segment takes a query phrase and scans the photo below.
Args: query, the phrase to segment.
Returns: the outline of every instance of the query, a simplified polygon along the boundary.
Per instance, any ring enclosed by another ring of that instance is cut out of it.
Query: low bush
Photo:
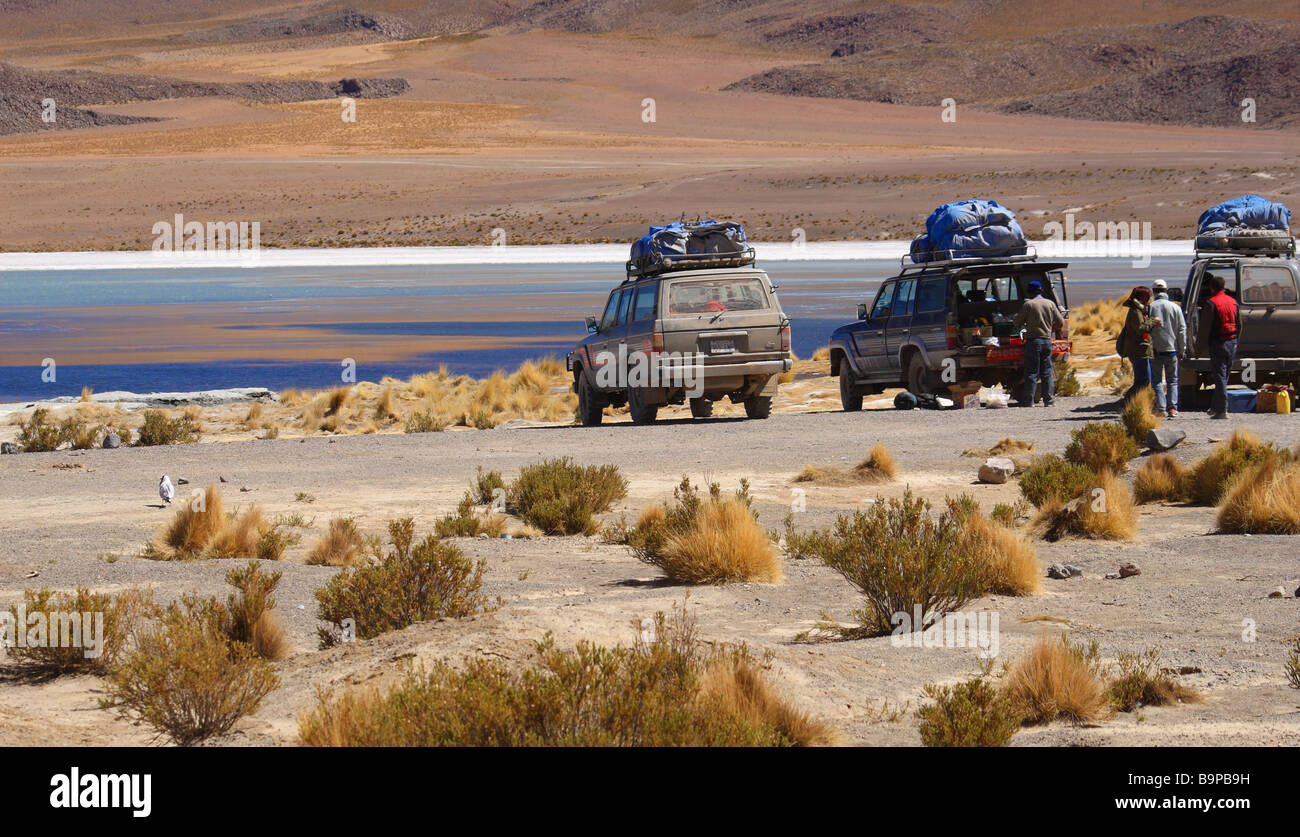
[[[170,419],[162,410],[145,410],[144,415],[144,422],[137,435],[134,444],[138,446],[152,446],[191,443],[197,442],[199,438],[200,428],[196,418],[189,412]]]
[[[1055,638],[1041,637],[1035,641],[1028,652],[1010,665],[1002,685],[1002,691],[1027,723],[1045,723],[1059,718],[1082,724],[1097,721],[1108,716],[1110,708],[1095,641],[1089,648],[1070,643],[1065,636]]]
[[[501,474],[494,470],[484,471],[479,465],[476,470],[476,475],[472,485],[472,494],[475,501],[481,505],[490,505],[500,497],[504,501],[506,486]]]
[[[458,505],[456,514],[443,517],[435,521],[435,532],[439,538],[462,537],[475,537],[480,534],[486,534],[492,537],[499,537],[506,529],[506,519],[504,515],[490,512],[481,516],[476,512],[474,499],[468,491]]]
[[[1188,470],[1182,466],[1174,456],[1168,453],[1155,453],[1150,455],[1136,471],[1134,483],[1134,493],[1136,501],[1140,504],[1163,501],[1175,502],[1183,499],[1187,492]]]
[[[297,542],[299,536],[283,531],[282,524],[268,522],[255,504],[240,511],[225,513],[220,489],[213,483],[202,494],[181,500],[170,523],[165,526],[158,535],[145,546],[144,557],[156,560],[189,560],[198,558],[279,560],[287,547]]]
[[[860,628],[834,631],[841,636],[884,635],[892,632],[894,613],[912,614],[917,606],[923,609],[925,624],[913,628],[923,629],[947,612],[951,612],[984,592],[986,567],[980,556],[961,548],[965,529],[949,510],[933,519],[929,502],[915,497],[909,487],[902,497],[877,501],[867,512],[857,511],[851,516],[840,516],[830,530],[803,536],[802,549],[845,577],[865,597],[865,606],[852,614]]]
[[[246,567],[229,570],[226,576],[227,583],[235,587],[237,592],[229,596],[227,605],[228,617],[224,631],[230,640],[246,644],[260,656],[270,661],[280,661],[288,655],[289,645],[282,626],[273,611],[276,606],[274,592],[282,578],[282,572],[265,573],[257,561],[250,561]]]
[[[1040,591],[1043,571],[1032,543],[1013,530],[994,520],[983,517],[973,499],[964,495],[956,500],[948,500],[948,510],[954,520],[961,528],[960,549],[978,558],[982,565],[981,594],[990,593],[1017,596],[1031,595]]]
[[[1131,438],[1123,425],[1113,422],[1089,422],[1072,432],[1071,441],[1065,449],[1065,459],[1069,462],[1081,465],[1096,473],[1108,471],[1118,474],[1127,470],[1129,461],[1137,456],[1140,452],[1136,442]]]
[[[951,687],[926,684],[923,692],[935,702],[920,707],[916,713],[920,721],[919,730],[923,745],[933,747],[1005,747],[1021,726],[1021,718],[1013,702],[983,678],[977,677]]]
[[[367,555],[367,541],[358,529],[354,519],[349,517],[331,518],[324,534],[311,549],[305,558],[305,563],[312,565],[341,566],[352,566],[362,561]]]
[[[1085,466],[1070,462],[1052,453],[1038,458],[1019,476],[1019,488],[1025,499],[1035,507],[1041,507],[1052,502],[1063,502],[1077,496],[1095,477],[1095,473]]]
[[[565,457],[525,467],[507,491],[507,509],[548,535],[594,534],[600,528],[594,516],[607,511],[626,496],[627,482],[616,466],[580,466]]]
[[[1103,471],[1075,498],[1065,503],[1051,502],[1041,507],[1034,526],[1046,540],[1055,541],[1068,536],[1104,540],[1132,540],[1137,530],[1137,512],[1133,495],[1126,485],[1109,471]]]
[[[19,423],[19,434],[16,441],[19,448],[24,452],[47,452],[55,450],[66,441],[60,426],[54,423],[47,408],[36,408],[27,420]]]
[[[711,485],[708,497],[702,497],[686,476],[674,491],[674,503],[645,509],[634,527],[625,536],[638,560],[658,567],[673,581],[700,584],[718,584],[736,581],[779,583],[783,576],[779,555],[772,540],[759,526],[750,505],[747,482],[731,497],[724,496],[716,483]]]
[[[1077,396],[1082,394],[1083,388],[1077,377],[1075,368],[1066,358],[1062,357],[1054,361],[1053,379],[1055,395],[1065,397]]]
[[[833,740],[830,729],[780,698],[767,680],[764,661],[754,659],[744,647],[703,646],[695,640],[693,624],[683,617],[669,621],[661,614],[655,619],[654,637],[630,647],[605,648],[581,641],[573,651],[559,649],[549,634],[536,648],[537,661],[520,671],[483,656],[467,658],[457,670],[440,661],[427,673],[413,673],[386,694],[373,690],[319,696],[316,708],[299,719],[300,743],[310,746],[775,746],[827,744]]]
[[[137,644],[111,674],[104,703],[126,717],[136,717],[179,745],[189,745],[229,731],[240,718],[256,711],[262,700],[280,681],[272,665],[245,643],[231,641],[225,633],[226,609],[215,599],[201,599],[191,594],[160,611],[154,624],[141,631]]]
[[[437,417],[431,411],[416,411],[408,418],[403,431],[409,434],[416,433],[441,432],[445,430],[450,423]]]
[[[1270,459],[1248,469],[1230,484],[1217,512],[1217,523],[1220,531],[1237,534],[1300,534],[1300,463],[1281,464],[1275,460]]]
[[[1121,712],[1129,712],[1141,706],[1156,706],[1183,703],[1201,703],[1204,699],[1198,692],[1175,681],[1160,668],[1160,657],[1158,649],[1150,648],[1141,653],[1121,653],[1118,662],[1119,671],[1117,676],[1110,681],[1106,693],[1114,709]]]
[[[85,450],[97,448],[104,434],[104,428],[100,425],[92,424],[82,417],[74,414],[69,416],[60,424],[59,433],[62,440],[67,442],[72,450]]]
[[[1290,451],[1262,441],[1248,430],[1238,429],[1233,432],[1229,439],[1192,467],[1187,479],[1187,499],[1199,504],[1217,505],[1227,492],[1232,483],[1244,472],[1263,463],[1288,464],[1293,458]]]
[[[24,590],[22,620],[17,605],[9,608],[11,623],[16,631],[30,632],[31,623],[26,620],[36,613],[44,614],[40,644],[14,644],[6,649],[9,657],[16,663],[54,674],[86,673],[104,675],[115,667],[151,606],[151,593],[134,587],[113,596],[79,587],[74,593],[58,593],[47,590]]]
[[[414,544],[414,524],[411,517],[389,522],[389,552],[376,563],[344,569],[316,592],[319,618],[330,626],[318,629],[322,647],[329,647],[341,641],[344,619],[352,619],[356,638],[366,639],[419,622],[446,617],[462,617],[481,611],[487,603],[481,589],[486,561],[473,562],[454,546],[431,535]]]
[[[1296,638],[1289,652],[1287,661],[1284,665],[1284,669],[1290,686],[1300,690],[1300,638]]]

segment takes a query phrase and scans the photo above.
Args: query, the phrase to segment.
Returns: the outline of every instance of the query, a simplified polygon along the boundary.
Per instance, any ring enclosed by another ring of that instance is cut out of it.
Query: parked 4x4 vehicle
[[[699,268],[699,264],[735,262],[726,258],[698,260],[688,269],[632,276],[610,293],[601,318],[587,317],[588,336],[567,355],[566,366],[572,372],[582,425],[600,425],[604,406],[628,406],[634,424],[653,423],[660,405],[689,402],[693,417],[711,416],[714,402],[724,397],[743,404],[749,418],[767,418],[781,373],[792,369],[790,323],[765,272],[753,267]]]
[[[872,303],[858,305],[858,321],[835,329],[829,341],[831,374],[838,377],[842,407],[848,411],[861,410],[864,394],[873,394],[900,384],[913,392],[947,394],[947,385],[976,380],[987,387],[999,384],[1016,399],[1021,395],[1024,378],[1023,342],[1011,324],[1023,303],[1029,283],[1037,279],[1047,297],[1058,304],[1067,323],[1063,339],[1054,340],[1053,357],[1067,355],[1072,350],[1068,335],[1068,308],[1064,263],[1039,263],[1033,254],[995,258],[961,258],[904,265],[899,273],[883,281]]]
[[[1188,356],[1179,361],[1180,405],[1189,408],[1204,406],[1208,396],[1202,397],[1201,386],[1213,386],[1209,358],[1194,356],[1200,308],[1209,295],[1206,278],[1214,273],[1224,279],[1226,292],[1238,301],[1241,323],[1236,362],[1231,373],[1232,382],[1242,383],[1242,365],[1254,365],[1254,379],[1243,382],[1252,387],[1271,382],[1300,384],[1300,266],[1297,262],[1295,240],[1283,234],[1286,245],[1235,250],[1196,250],[1184,289],[1170,287],[1170,299],[1180,303],[1184,311],[1188,330]]]

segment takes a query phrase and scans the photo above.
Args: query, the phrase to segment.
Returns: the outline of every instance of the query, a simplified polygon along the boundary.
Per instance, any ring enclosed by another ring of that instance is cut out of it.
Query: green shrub
[[[1123,425],[1115,422],[1089,422],[1072,432],[1071,441],[1065,449],[1065,459],[1069,462],[1085,466],[1096,474],[1106,469],[1118,475],[1128,469],[1128,462],[1140,453],[1137,443],[1131,438]]]
[[[1054,394],[1058,396],[1069,397],[1082,395],[1083,389],[1077,377],[1075,368],[1064,356],[1054,361]]]
[[[500,491],[503,498],[505,494],[505,484],[501,474],[496,470],[483,471],[482,467],[478,465],[475,479],[472,485],[473,498],[479,505],[491,505],[498,496],[496,492]]]
[[[280,682],[272,665],[245,643],[231,641],[225,632],[226,608],[214,598],[201,599],[189,593],[177,604],[172,604],[158,614],[156,624],[141,633],[137,645],[111,674],[104,705],[114,707],[125,717],[136,717],[179,745],[189,745],[226,732],[244,715],[255,712],[263,699]]]
[[[826,744],[833,738],[828,728],[783,701],[765,679],[766,660],[755,660],[744,647],[705,646],[695,640],[693,626],[685,619],[666,620],[660,613],[654,623],[654,638],[631,647],[605,648],[581,641],[573,652],[557,648],[549,633],[536,647],[537,661],[520,671],[492,658],[470,657],[457,669],[439,661],[429,672],[412,674],[385,695],[374,690],[349,692],[337,698],[322,694],[314,711],[299,720],[300,741],[307,746],[774,746]]]
[[[1019,487],[1024,498],[1036,507],[1041,507],[1052,501],[1065,502],[1075,497],[1093,481],[1096,476],[1088,467],[1064,460],[1052,453],[1038,458],[1019,476]]]
[[[505,530],[506,520],[503,515],[491,513],[480,515],[476,512],[474,499],[468,491],[458,505],[456,514],[443,517],[436,520],[434,525],[436,534],[439,538],[462,537],[475,537],[481,533],[494,537],[500,536]]]
[[[75,593],[56,593],[49,590],[24,590],[24,611],[28,618],[35,613],[44,614],[44,645],[13,646],[7,649],[7,654],[15,662],[54,674],[79,673],[106,674],[116,665],[131,638],[151,607],[151,593],[133,587],[113,596],[78,587]],[[18,606],[10,606],[9,611],[15,630],[28,630],[19,619]],[[101,643],[96,649],[94,635],[97,623],[102,630]],[[75,616],[78,624],[75,628],[67,618],[60,618],[58,614]],[[85,614],[91,614],[88,635]],[[97,652],[97,656],[87,657],[87,650]]]
[[[984,679],[977,677],[951,687],[928,684],[924,687],[925,694],[935,702],[919,708],[916,713],[920,721],[919,729],[923,745],[933,747],[1005,747],[1020,728],[1021,719],[1012,702]]]
[[[1108,684],[1107,695],[1116,711],[1128,712],[1140,706],[1151,706],[1202,702],[1201,696],[1194,690],[1179,684],[1161,669],[1158,649],[1150,648],[1141,653],[1121,653],[1119,659],[1119,674]]]
[[[454,546],[432,535],[413,545],[414,525],[411,517],[389,522],[390,550],[378,563],[344,569],[316,593],[319,618],[330,626],[318,629],[322,647],[330,647],[342,640],[344,619],[354,620],[355,638],[366,639],[419,622],[445,617],[462,617],[481,611],[487,601],[481,591],[486,561],[473,562]]]
[[[437,417],[430,411],[415,411],[408,419],[405,425],[404,432],[409,434],[414,433],[443,432],[449,423]]]
[[[199,428],[195,419],[186,413],[174,418],[168,418],[162,410],[146,410],[144,414],[144,422],[135,441],[135,446],[152,446],[191,443],[197,442],[199,437]]]
[[[1296,638],[1290,650],[1285,666],[1285,670],[1290,686],[1300,690],[1300,638]]]
[[[229,595],[227,605],[227,617],[224,622],[224,632],[230,640],[248,645],[261,657],[276,662],[288,655],[288,641],[273,611],[276,606],[274,592],[282,578],[282,572],[265,573],[257,561],[250,561],[246,567],[233,569],[226,574],[226,582],[237,589],[237,593]]]
[[[50,411],[46,408],[37,408],[27,420],[19,424],[20,429],[17,443],[23,452],[49,452],[57,449],[65,440],[62,430],[50,417]]]
[[[507,491],[507,508],[526,522],[551,535],[593,534],[600,528],[593,515],[608,511],[614,503],[626,497],[627,482],[616,466],[580,466],[565,457],[525,467]]]
[[[824,625],[819,627],[841,636],[884,635],[892,632],[894,613],[912,614],[916,606],[922,607],[925,624],[913,626],[916,631],[928,626],[943,614],[955,610],[983,593],[987,580],[987,568],[978,550],[966,548],[967,535],[961,520],[948,510],[935,519],[928,501],[916,498],[909,487],[902,498],[879,499],[867,512],[855,511],[851,517],[840,515],[832,529],[805,537],[804,549],[842,575],[864,595],[866,605],[853,613],[861,628],[839,631]]]
[[[60,424],[59,433],[62,440],[68,442],[71,448],[75,450],[85,450],[97,447],[104,433],[104,428],[99,425],[91,425],[82,417],[74,414],[69,416]]]

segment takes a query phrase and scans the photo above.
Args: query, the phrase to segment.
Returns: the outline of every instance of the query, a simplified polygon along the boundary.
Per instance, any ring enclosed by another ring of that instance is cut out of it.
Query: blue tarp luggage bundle
[[[1257,195],[1244,195],[1215,205],[1203,212],[1199,219],[1195,246],[1197,250],[1240,251],[1271,251],[1275,252],[1293,250],[1294,246],[1290,231],[1290,208]]]
[[[675,270],[741,266],[754,263],[754,250],[748,246],[744,229],[739,223],[702,220],[694,223],[674,222],[664,226],[651,226],[648,234],[632,244],[630,258],[627,264],[628,277],[650,275]]]
[[[914,239],[911,246],[910,255],[914,263],[962,258],[987,258],[1024,255],[1027,251],[1027,242],[1014,213],[991,200],[969,200],[944,205],[933,211],[926,222],[926,232]]]

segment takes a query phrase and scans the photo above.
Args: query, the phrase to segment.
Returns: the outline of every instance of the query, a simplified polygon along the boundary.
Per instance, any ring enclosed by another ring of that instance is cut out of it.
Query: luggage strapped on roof
[[[754,264],[756,251],[747,245],[743,226],[735,222],[718,222],[710,220],[701,220],[693,223],[674,222],[664,226],[651,226],[648,234],[634,242],[631,248],[631,257],[625,265],[628,280],[675,271],[739,267]]]

